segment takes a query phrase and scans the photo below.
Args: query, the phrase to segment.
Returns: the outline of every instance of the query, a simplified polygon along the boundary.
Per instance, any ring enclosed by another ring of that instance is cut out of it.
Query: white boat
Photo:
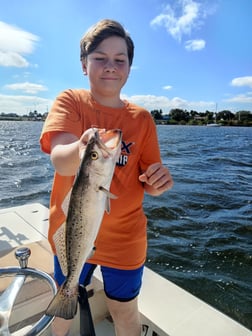
[[[211,124],[207,124],[206,126],[211,127],[220,127],[221,125],[222,124],[214,123],[209,123]]]
[[[160,276],[146,267],[144,273],[143,285],[139,299],[139,308],[142,319],[142,323],[146,326],[143,332],[144,336],[252,336],[252,332],[240,324],[174,284]],[[20,246],[30,247],[31,253],[28,264],[28,268],[34,268],[42,270],[47,274],[52,274],[53,270],[52,255],[50,247],[47,241],[48,217],[48,209],[40,204],[28,204],[23,206],[4,209],[0,209],[0,267],[2,271],[4,267],[19,265],[13,253]],[[22,294],[18,295],[12,309],[11,316],[8,322],[11,333],[4,331],[4,309],[0,310],[0,336],[11,335],[20,336],[37,334],[29,334],[33,324],[44,312],[53,295],[51,290],[40,280],[31,279],[22,286]],[[97,268],[91,284],[87,289],[92,295],[89,300],[96,336],[114,336],[113,324],[109,315],[105,302],[105,297],[101,275]],[[0,276],[0,307],[2,294],[6,292],[6,287],[10,286],[10,277]],[[78,311],[70,335],[80,335],[80,315]],[[41,335],[50,336],[50,326]]]

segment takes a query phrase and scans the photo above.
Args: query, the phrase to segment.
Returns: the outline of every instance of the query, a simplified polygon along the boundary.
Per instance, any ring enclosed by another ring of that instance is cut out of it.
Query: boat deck
[[[145,267],[142,291],[139,297],[139,309],[141,313],[143,324],[150,326],[145,336],[252,336],[252,332],[243,326],[164,278],[158,275],[149,269]],[[23,206],[0,210],[0,267],[14,266],[18,264],[13,252],[18,246],[23,245],[30,247],[31,253],[29,260],[29,267],[37,268],[51,275],[53,271],[52,254],[47,240],[48,218],[48,209],[40,204],[30,204]],[[38,280],[31,280],[26,285],[26,293],[18,299],[15,305],[11,322],[13,330],[19,328],[22,320],[41,315],[49,302],[52,292],[42,284],[35,283]],[[89,299],[97,336],[114,336],[113,325],[110,319],[105,303],[101,275],[99,269],[96,269],[91,286],[95,294]],[[70,335],[78,335],[79,315],[77,315]],[[0,278],[0,293],[4,290],[10,280],[6,278]],[[21,336],[23,333],[13,331],[12,335]],[[42,335],[50,336],[49,330]]]

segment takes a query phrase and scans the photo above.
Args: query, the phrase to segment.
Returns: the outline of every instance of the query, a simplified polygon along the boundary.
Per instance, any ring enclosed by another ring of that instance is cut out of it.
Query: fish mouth
[[[113,129],[109,130],[97,130],[96,135],[97,142],[98,142],[101,149],[106,152],[107,155],[111,155],[112,153],[113,152],[118,150],[121,144],[122,136],[122,131],[119,129]]]

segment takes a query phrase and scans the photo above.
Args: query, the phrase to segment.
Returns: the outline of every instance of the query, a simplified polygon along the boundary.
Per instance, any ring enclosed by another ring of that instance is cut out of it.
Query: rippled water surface
[[[163,161],[169,166],[175,182],[172,190],[157,198],[146,197],[144,203],[145,210],[148,217],[148,230],[149,244],[147,266],[199,297],[246,326],[252,330],[252,157],[251,153],[252,143],[252,128],[218,127],[220,128],[189,126],[158,126],[158,132]],[[38,202],[48,206],[53,172],[49,157],[41,152],[38,141],[42,126],[41,122],[14,122],[0,121],[0,153],[1,157],[0,192],[0,208],[21,205],[25,203]]]

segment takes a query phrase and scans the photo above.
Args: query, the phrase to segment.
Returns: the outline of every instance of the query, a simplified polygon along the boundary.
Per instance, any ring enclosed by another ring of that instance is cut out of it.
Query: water
[[[163,161],[170,167],[175,184],[172,190],[157,198],[146,196],[144,206],[148,219],[148,230],[149,246],[147,260],[147,266],[202,299],[252,330],[252,165],[252,128],[219,127],[221,128],[180,126],[158,126],[158,132]],[[48,206],[53,172],[49,157],[41,152],[38,141],[42,126],[42,122],[14,122],[0,121],[0,152],[1,156],[0,193],[0,208],[38,202]]]
[[[39,144],[39,138],[42,127],[42,122],[24,122],[0,121],[0,155],[1,159],[0,166],[0,208],[22,205],[26,203],[39,202],[47,206],[49,201],[53,172],[50,161],[48,156],[41,152]]]

